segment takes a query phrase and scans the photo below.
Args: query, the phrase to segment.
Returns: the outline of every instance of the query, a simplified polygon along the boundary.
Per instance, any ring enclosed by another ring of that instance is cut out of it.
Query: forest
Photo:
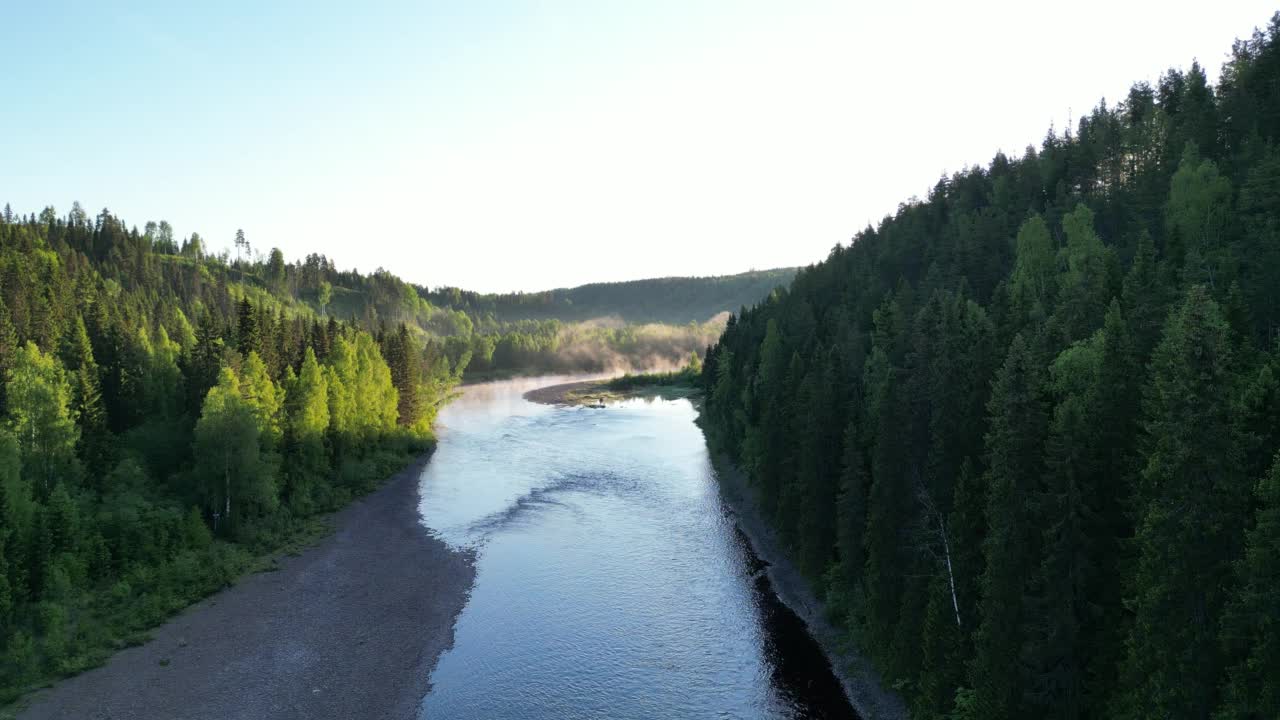
[[[787,284],[795,275],[793,267],[713,277],[671,277],[612,283],[593,283],[572,288],[528,293],[482,294],[444,286],[423,295],[435,305],[464,311],[473,316],[490,318],[497,322],[508,321],[554,319],[565,321],[585,321],[613,316],[627,323],[681,325],[707,322],[722,312],[736,310],[745,303],[751,304],[768,295],[774,288]]]
[[[690,354],[713,343],[724,329],[729,312],[721,312],[720,316],[703,323],[672,325],[660,323],[626,324],[615,318],[565,323],[557,319],[512,321],[504,323],[492,333],[480,331],[472,335],[471,343],[461,350],[470,353],[467,380],[516,374],[629,372],[675,369],[682,366]]]
[[[272,273],[284,294],[322,314],[372,327],[405,323],[436,339],[435,351],[464,368],[469,381],[522,374],[642,371],[680,366],[692,351],[703,349],[720,335],[729,312],[759,300],[792,277],[792,270],[776,270],[707,278],[670,278],[590,285],[565,290],[490,296],[447,286],[433,289],[409,283],[382,269],[366,275],[351,271],[338,271],[328,257],[312,254],[296,266],[286,266],[274,252],[265,259],[259,255],[233,264],[227,252],[214,259],[223,265],[235,265],[260,278]]]
[[[704,357],[705,427],[713,449],[746,472],[761,507],[853,646],[870,658],[886,684],[901,692],[915,718],[1209,718],[1231,720],[1280,718],[1280,286],[1280,20],[1278,13],[1264,29],[1235,44],[1215,86],[1199,64],[1164,72],[1156,84],[1137,83],[1119,103],[1102,102],[1072,128],[1050,131],[1039,146],[952,174],[799,274],[791,285],[729,319],[726,332]]]
[[[238,231],[232,250],[212,252],[197,232],[180,238],[165,220],[133,228],[106,209],[92,217],[76,202],[65,216],[52,208],[19,216],[7,204],[0,216],[0,600],[0,706],[47,680],[95,666],[114,650],[143,640],[146,629],[261,564],[262,556],[322,531],[318,518],[364,493],[432,446],[431,422],[470,368],[474,376],[674,368],[719,336],[730,308],[754,302],[768,292],[753,283],[740,284],[708,301],[721,317],[682,324],[562,319],[550,313],[536,319],[502,318],[388,274],[337,270],[331,259],[313,254],[290,264],[278,248],[263,255]],[[643,296],[624,290],[601,301],[621,315]]]
[[[431,446],[431,419],[459,379],[467,358],[450,360],[418,326],[343,322],[316,312],[295,289],[308,276],[306,264],[284,265],[278,250],[262,266],[204,258],[198,235],[176,246],[166,222],[131,231],[106,210],[92,220],[77,204],[65,218],[51,210],[19,218],[6,208],[0,222],[0,422],[0,704],[36,684],[92,666],[113,650],[143,639],[140,633],[189,603],[228,584],[266,553],[316,530],[316,517],[363,493]]]

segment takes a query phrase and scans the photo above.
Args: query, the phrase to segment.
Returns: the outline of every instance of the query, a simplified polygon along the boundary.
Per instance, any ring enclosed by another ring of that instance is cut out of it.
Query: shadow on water
[[[505,383],[471,392],[443,413],[440,445],[421,481],[421,515],[428,528],[451,546],[475,551],[477,575],[467,606],[457,620],[454,646],[443,655],[431,675],[431,690],[420,707],[420,718],[459,720],[525,720],[691,718],[715,717],[745,720],[844,720],[857,718],[825,655],[804,624],[774,593],[767,570],[722,499],[701,432],[693,423],[697,412],[687,400],[619,403],[605,412],[533,405],[521,399],[521,383]]]
[[[770,661],[772,680],[784,703],[790,705],[795,717],[816,720],[862,720],[850,705],[827,657],[809,632],[803,620],[778,598],[767,573],[769,563],[758,557],[745,534],[735,523],[734,534],[746,562],[748,571],[754,579],[755,599],[765,636],[765,652]]]

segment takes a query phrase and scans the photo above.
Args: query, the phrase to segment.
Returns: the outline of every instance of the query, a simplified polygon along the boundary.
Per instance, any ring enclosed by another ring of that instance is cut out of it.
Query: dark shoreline
[[[772,589],[782,603],[788,607],[803,621],[811,635],[826,655],[850,702],[859,715],[867,720],[905,720],[909,714],[900,696],[884,687],[871,664],[843,641],[841,634],[826,618],[825,606],[813,593],[808,582],[785,554],[773,530],[759,514],[746,484],[746,477],[730,464],[726,457],[712,457],[722,498],[733,512],[738,526],[749,542],[756,556],[768,565],[765,571]]]
[[[150,642],[117,653],[106,664],[32,695],[18,718],[83,718],[87,720],[177,720],[283,718],[416,718],[437,659],[452,645],[454,621],[466,602],[474,579],[473,555],[452,551],[419,523],[418,480],[427,460],[425,456],[392,477],[384,486],[334,515],[335,532],[298,556],[281,558],[278,570],[245,577],[234,586],[194,605],[153,631]]]
[[[529,390],[522,395],[525,400],[539,404],[565,406],[590,406],[599,407],[599,403],[605,404],[640,397],[658,397],[667,399],[692,398],[699,394],[698,389],[682,386],[638,383],[625,389],[613,389],[609,384],[617,378],[601,378],[563,383]]]
[[[722,498],[733,514],[737,525],[749,544],[754,556],[767,565],[765,571],[770,591],[803,622],[809,634],[825,654],[850,703],[859,715],[867,720],[905,720],[909,715],[899,694],[885,688],[868,660],[849,647],[842,635],[827,619],[825,605],[814,595],[809,583],[787,556],[773,530],[759,514],[747,486],[745,476],[725,458],[713,456],[713,462]],[[582,393],[607,381],[587,380],[547,386],[528,391],[522,396],[528,401],[552,405],[570,405],[580,401]]]

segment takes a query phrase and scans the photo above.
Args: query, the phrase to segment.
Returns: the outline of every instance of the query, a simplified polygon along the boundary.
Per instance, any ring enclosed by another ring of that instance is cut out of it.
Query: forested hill
[[[482,294],[446,287],[426,293],[425,297],[436,305],[464,311],[474,316],[490,315],[498,320],[557,319],[563,321],[583,321],[608,317],[618,318],[626,322],[680,324],[706,322],[723,312],[736,312],[761,300],[774,289],[789,283],[795,273],[794,267],[711,277],[671,277],[611,283],[594,283],[571,288],[529,293]]]
[[[277,251],[261,264],[205,257],[198,235],[178,247],[165,225],[132,231],[106,210],[92,220],[76,205],[69,214],[0,215],[0,456],[0,705],[48,679],[89,667],[169,614],[228,583],[252,564],[253,557],[307,531],[314,518],[368,489],[429,446],[431,421],[465,366],[466,349],[454,356],[418,325],[342,321],[318,312],[328,292],[313,263],[286,266]]]
[[[915,718],[1280,718],[1280,256],[1280,23],[1278,14],[1266,30],[1236,44],[1215,88],[1199,66],[1165,72],[1154,87],[1140,82],[1117,104],[1102,103],[1065,133],[1050,132],[1040,146],[956,173],[797,276],[790,287],[732,319],[704,366],[708,436],[750,476],[760,502],[850,635],[909,701]]]

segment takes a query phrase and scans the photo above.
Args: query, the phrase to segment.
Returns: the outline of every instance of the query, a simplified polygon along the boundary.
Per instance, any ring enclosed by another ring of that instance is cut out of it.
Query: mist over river
[[[551,407],[522,400],[524,391],[561,381],[547,378],[474,385],[440,414],[438,449],[421,477],[421,515],[430,532],[452,547],[476,553],[476,581],[457,623],[453,646],[442,655],[431,676],[432,689],[421,704],[421,717],[435,719],[688,718],[855,718],[829,665],[796,616],[776,599],[758,560],[723,503],[693,405],[687,400],[631,400],[602,409]]]

